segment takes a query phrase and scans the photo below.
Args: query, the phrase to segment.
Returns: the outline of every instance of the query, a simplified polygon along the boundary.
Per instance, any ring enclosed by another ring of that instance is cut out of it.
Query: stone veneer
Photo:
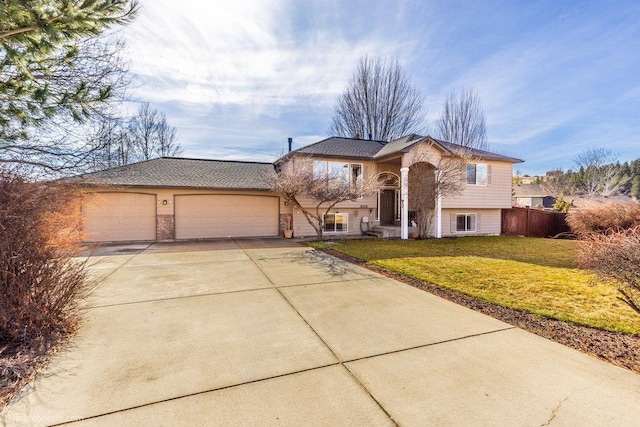
[[[175,238],[174,229],[174,215],[170,214],[158,214],[156,224],[157,224],[156,231],[156,240],[172,240]]]

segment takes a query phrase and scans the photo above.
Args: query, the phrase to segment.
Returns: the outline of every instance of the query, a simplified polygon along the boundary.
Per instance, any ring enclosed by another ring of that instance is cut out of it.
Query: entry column
[[[408,239],[408,177],[409,167],[403,167],[400,169],[401,175],[401,239]]]

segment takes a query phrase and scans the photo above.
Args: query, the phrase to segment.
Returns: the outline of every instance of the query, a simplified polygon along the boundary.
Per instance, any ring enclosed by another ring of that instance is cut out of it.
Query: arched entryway
[[[416,221],[418,234],[422,237],[434,236],[436,234],[433,226],[437,216],[437,197],[435,173],[436,169],[431,163],[425,162],[416,162],[409,167],[408,178],[408,200],[409,222]]]

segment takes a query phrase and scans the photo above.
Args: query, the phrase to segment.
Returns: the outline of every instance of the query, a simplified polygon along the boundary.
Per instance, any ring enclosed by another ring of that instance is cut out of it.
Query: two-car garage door
[[[175,239],[184,239],[235,237],[272,236],[278,235],[279,225],[279,202],[277,197],[249,195],[175,195]]]

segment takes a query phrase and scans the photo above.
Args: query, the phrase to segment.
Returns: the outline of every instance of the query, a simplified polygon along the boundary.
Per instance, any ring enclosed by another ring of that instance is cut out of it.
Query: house
[[[274,173],[274,164],[266,163],[175,158],[159,158],[117,168],[81,175],[73,179],[89,188],[89,193],[83,206],[87,241],[133,241],[266,236],[279,236],[288,216],[292,217],[294,237],[315,236],[315,231],[301,213],[269,190],[269,176]],[[377,225],[397,226],[403,239],[408,237],[411,210],[408,178],[417,164],[428,165],[434,172],[441,159],[455,156],[461,147],[427,136],[409,135],[391,142],[332,137],[290,152],[276,161],[275,166],[281,166],[300,157],[312,158],[314,170],[342,170],[354,177],[375,173],[378,188],[374,195],[340,203],[324,216],[323,231],[328,236],[358,235]],[[431,235],[437,237],[463,235],[500,235],[501,209],[511,207],[511,188],[512,166],[522,160],[480,150],[472,150],[463,189],[460,193],[435,200],[435,215]]]
[[[520,207],[528,207],[535,208],[540,207],[546,209],[551,209],[556,201],[556,198],[552,196],[547,192],[538,184],[531,183],[527,184],[513,185],[513,205]]]

